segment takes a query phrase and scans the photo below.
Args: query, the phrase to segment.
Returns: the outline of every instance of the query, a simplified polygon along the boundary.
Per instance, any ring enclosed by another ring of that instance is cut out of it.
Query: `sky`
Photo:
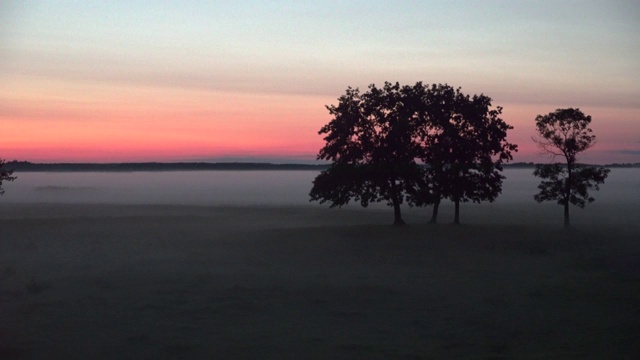
[[[531,138],[535,133],[535,116],[574,106],[593,117],[592,128],[599,142],[578,159],[591,163],[640,162],[640,3],[634,0],[572,1],[120,1],[35,1],[1,0],[0,9],[0,159],[40,162],[236,161],[311,162],[324,143],[317,130],[332,119],[324,105],[335,104],[348,86],[364,89],[371,83],[380,85],[387,81],[411,85],[418,81],[428,84],[447,83],[469,94],[485,94],[504,109],[502,118],[514,127],[507,139],[520,147],[514,161],[549,161],[539,154]]]

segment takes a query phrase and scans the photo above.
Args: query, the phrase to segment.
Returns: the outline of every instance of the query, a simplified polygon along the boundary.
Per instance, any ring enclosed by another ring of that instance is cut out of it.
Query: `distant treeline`
[[[187,162],[179,162],[169,163],[155,162],[133,163],[33,163],[25,161],[10,161],[5,164],[5,168],[20,172],[44,172],[48,171],[57,172],[67,171],[80,172],[122,172],[145,171],[187,171],[210,170],[321,170],[327,168],[329,165],[297,164],[250,163],[235,162],[223,163]]]
[[[5,164],[5,168],[19,172],[45,172],[49,171],[56,172],[61,172],[65,171],[74,172],[122,172],[145,171],[187,171],[210,170],[321,170],[327,169],[330,165],[322,164],[276,164],[270,163],[248,162],[209,163],[201,162],[173,162],[169,163],[155,162],[133,163],[35,163],[24,161],[10,161]],[[537,163],[529,162],[517,162],[503,165],[506,168],[534,168]],[[612,163],[604,166],[611,168],[636,168],[640,167],[640,163]]]
[[[539,163],[527,162],[516,162],[514,163],[504,164],[503,167],[508,168],[535,168]],[[602,165],[603,167],[612,168],[640,168],[640,163],[612,163],[610,164]],[[582,163],[576,165],[585,166],[597,166],[594,164],[580,164]]]

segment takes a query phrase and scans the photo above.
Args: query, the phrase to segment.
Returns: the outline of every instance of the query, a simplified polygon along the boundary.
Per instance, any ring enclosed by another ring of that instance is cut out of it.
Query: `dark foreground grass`
[[[54,216],[15,216],[0,221],[0,358],[19,359],[119,358],[162,359],[226,358],[449,359],[531,359],[640,358],[640,280],[633,263],[640,254],[638,225],[584,224],[568,231],[553,225],[427,225],[412,218],[414,225],[400,228],[384,225],[388,212],[366,211],[336,211],[312,208],[178,208],[174,207],[96,208],[60,211]]]

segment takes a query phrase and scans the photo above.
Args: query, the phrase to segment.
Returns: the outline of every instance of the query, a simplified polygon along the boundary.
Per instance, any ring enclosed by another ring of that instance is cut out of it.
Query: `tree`
[[[459,88],[455,89],[449,85],[433,85],[427,89],[423,100],[425,116],[422,117],[417,132],[420,144],[417,157],[425,164],[424,170],[411,199],[412,204],[419,206],[433,205],[430,223],[436,223],[438,214],[439,206],[444,195],[447,184],[445,172],[449,162],[449,155],[454,146],[451,142],[452,124],[458,115],[458,104],[465,99]]]
[[[471,97],[446,84],[432,85],[425,98],[426,108],[426,119],[421,125],[420,137],[422,145],[420,155],[421,160],[426,164],[425,179],[419,183],[419,187],[413,200],[417,205],[433,203],[434,207],[431,222],[436,222],[439,204],[442,198],[447,198],[455,203],[454,223],[459,224],[460,202],[471,202],[494,201],[501,192],[504,177],[501,173],[503,163],[512,160],[512,152],[517,151],[517,146],[506,141],[507,131],[513,128],[500,118],[502,107],[491,108],[492,99],[482,94]]]
[[[16,179],[16,177],[10,175],[12,175],[14,170],[10,170],[4,169],[5,161],[2,159],[0,159],[0,195],[4,194],[5,191],[2,187],[2,182],[5,181],[12,181]]]
[[[565,159],[564,166],[558,163],[537,165],[533,175],[543,179],[538,187],[540,192],[533,197],[538,202],[555,200],[559,204],[564,206],[564,227],[570,226],[569,204],[577,205],[581,208],[595,200],[588,192],[591,189],[599,190],[599,185],[603,184],[610,170],[603,167],[585,166],[577,163],[577,155],[595,145],[596,138],[589,126],[591,122],[591,116],[585,114],[577,108],[559,109],[546,115],[538,115],[535,120],[537,132],[540,134],[540,138],[533,137],[542,154],[550,156],[552,160],[559,156]]]
[[[346,205],[352,200],[359,201],[364,208],[371,202],[386,201],[394,210],[394,225],[404,225],[400,207],[418,177],[419,169],[414,159],[416,143],[413,136],[424,86],[419,82],[414,86],[402,86],[386,82],[382,88],[370,85],[367,92],[361,94],[359,89],[348,88],[345,94],[338,99],[338,105],[325,106],[334,118],[319,131],[319,135],[325,135],[326,145],[319,151],[318,160],[331,160],[330,168],[321,172],[313,182],[313,186],[310,192],[311,201],[329,202],[331,207]]]

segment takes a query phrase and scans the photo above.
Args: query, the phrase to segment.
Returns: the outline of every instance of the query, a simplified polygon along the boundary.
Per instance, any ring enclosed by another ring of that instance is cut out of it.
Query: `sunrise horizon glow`
[[[386,81],[407,85],[447,83],[467,94],[485,94],[493,99],[493,105],[504,107],[502,118],[515,128],[508,135],[508,141],[520,145],[513,162],[547,162],[533,143],[535,116],[574,106],[590,116],[598,144],[579,157],[580,163],[640,163],[640,5],[632,1],[595,1],[483,2],[481,6],[474,1],[417,3],[411,2],[257,2],[130,2],[10,1],[0,4],[0,122],[1,130],[0,159],[47,163],[78,162],[157,162],[222,161],[313,162],[324,142],[318,132],[331,118],[324,105],[334,104],[349,86],[365,90],[369,84],[381,85]]]

